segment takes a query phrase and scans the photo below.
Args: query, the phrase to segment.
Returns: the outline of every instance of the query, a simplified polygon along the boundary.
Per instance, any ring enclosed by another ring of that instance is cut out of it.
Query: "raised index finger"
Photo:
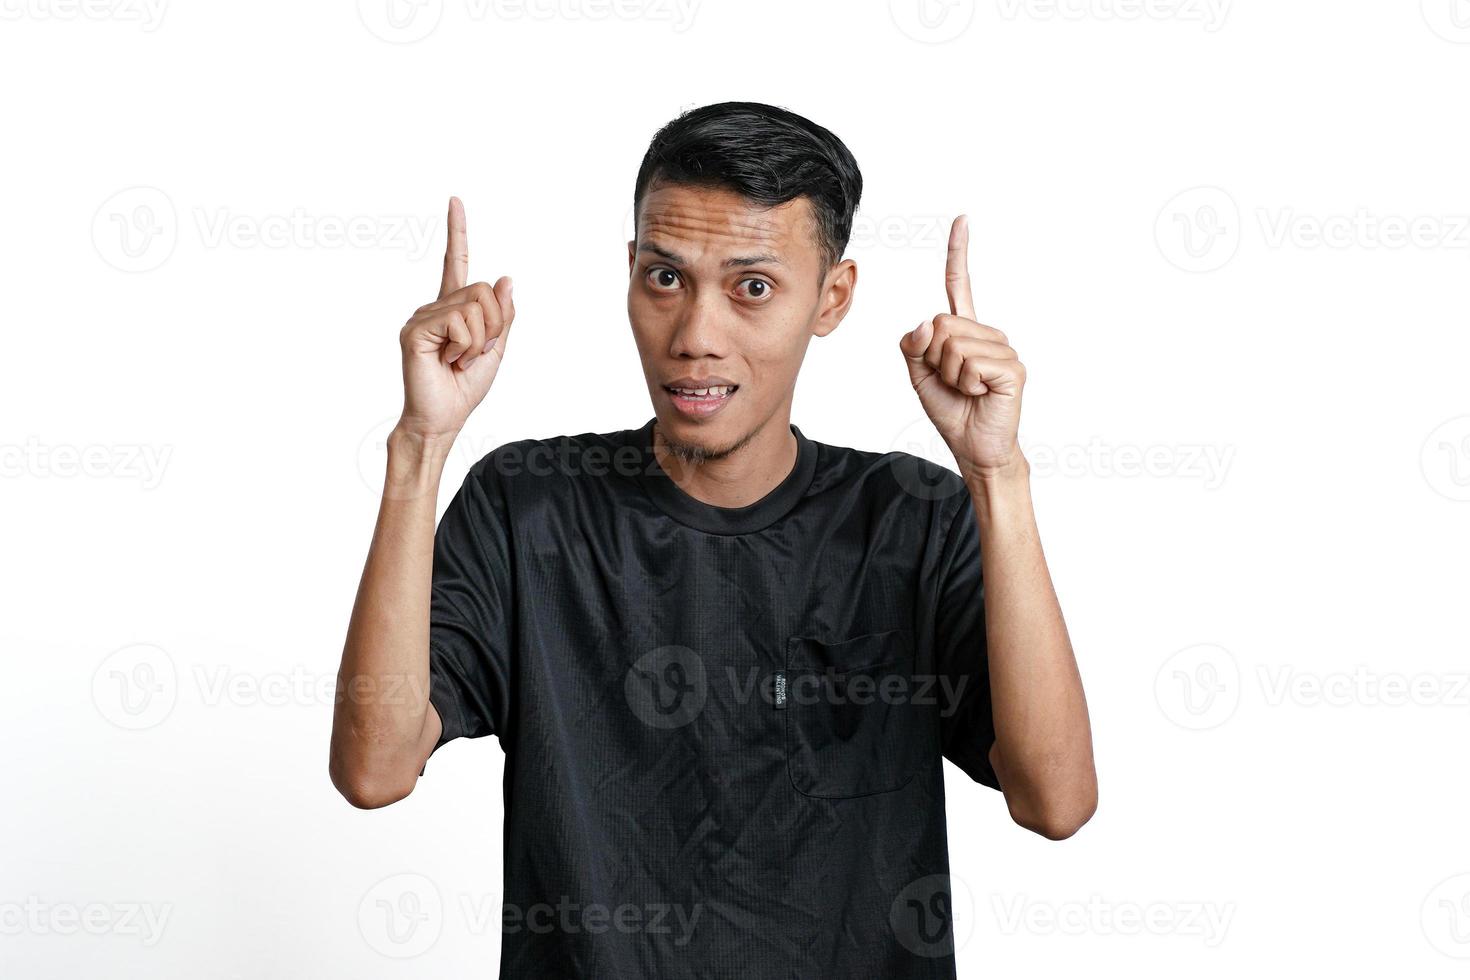
[[[952,226],[948,247],[945,283],[952,314],[974,320],[975,316],[967,263],[968,235],[968,217],[962,214],[956,218]]]
[[[449,201],[447,221],[447,243],[439,298],[442,299],[450,293],[467,285],[468,267],[468,250],[465,214],[463,205],[459,198],[452,196]]]

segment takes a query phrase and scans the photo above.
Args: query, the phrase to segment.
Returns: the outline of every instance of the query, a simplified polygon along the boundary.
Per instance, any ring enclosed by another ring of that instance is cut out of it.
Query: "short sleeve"
[[[470,470],[440,520],[434,540],[429,639],[430,699],[442,719],[443,731],[430,754],[455,737],[475,738],[501,733],[510,713],[512,578],[508,507],[492,453],[479,460]]]
[[[974,780],[1000,790],[999,780],[988,758],[995,739],[988,665],[980,539],[974,509],[968,493],[956,493],[958,512],[951,518],[940,558],[940,573],[935,622],[935,663],[940,676],[942,754]]]

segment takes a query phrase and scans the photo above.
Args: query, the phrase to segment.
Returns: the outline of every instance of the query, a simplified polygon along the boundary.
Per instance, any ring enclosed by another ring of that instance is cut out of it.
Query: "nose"
[[[720,299],[718,295],[699,296],[695,294],[681,313],[670,342],[671,356],[695,359],[703,357],[719,358],[725,356],[724,326],[718,306]]]

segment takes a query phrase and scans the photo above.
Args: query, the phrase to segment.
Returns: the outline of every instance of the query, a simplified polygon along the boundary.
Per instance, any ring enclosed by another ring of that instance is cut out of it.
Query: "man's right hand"
[[[467,285],[468,255],[465,213],[462,202],[456,197],[449,198],[447,244],[438,299],[418,309],[400,331],[404,382],[404,408],[397,428],[424,441],[453,439],[489,390],[501,364],[514,314],[511,277],[503,277],[492,287],[483,281]]]

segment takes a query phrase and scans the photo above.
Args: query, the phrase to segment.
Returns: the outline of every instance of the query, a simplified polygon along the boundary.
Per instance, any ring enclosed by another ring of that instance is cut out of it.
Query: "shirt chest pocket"
[[[834,641],[792,636],[787,643],[784,689],[778,689],[777,704],[785,709],[785,736],[790,778],[795,788],[805,795],[822,798],[851,798],[896,791],[909,783],[925,758],[928,719],[915,699],[913,638],[909,630],[890,630]]]

